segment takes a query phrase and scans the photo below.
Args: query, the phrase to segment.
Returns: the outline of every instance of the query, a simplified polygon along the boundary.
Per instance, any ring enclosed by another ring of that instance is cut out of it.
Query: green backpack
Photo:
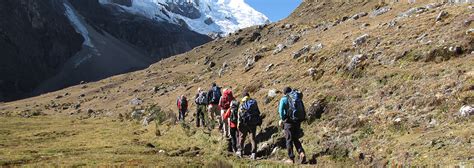
[[[236,123],[238,122],[238,114],[239,102],[237,100],[233,100],[231,103],[230,108],[231,112],[230,117],[229,116],[231,122]]]

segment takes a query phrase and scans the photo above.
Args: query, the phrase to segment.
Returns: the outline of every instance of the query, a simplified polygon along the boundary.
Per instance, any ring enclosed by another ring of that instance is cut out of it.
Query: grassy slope
[[[322,118],[304,127],[305,131],[304,144],[309,154],[322,155],[318,159],[320,163],[395,164],[453,164],[472,163],[473,149],[472,141],[474,137],[472,118],[460,118],[455,115],[462,104],[473,104],[474,58],[469,52],[473,49],[472,35],[466,35],[465,31],[473,26],[463,26],[462,22],[472,13],[467,5],[453,6],[446,5],[415,16],[397,21],[401,28],[385,26],[400,13],[414,6],[421,6],[424,2],[417,4],[391,4],[392,10],[378,17],[364,17],[358,20],[348,20],[325,31],[314,26],[319,23],[331,23],[343,16],[350,16],[361,11],[371,12],[374,7],[384,4],[370,2],[350,4],[334,3],[318,3],[308,0],[289,18],[280,23],[268,25],[259,32],[262,36],[259,41],[233,45],[232,41],[240,37],[247,37],[259,29],[249,28],[223,39],[214,41],[181,55],[164,60],[145,70],[117,76],[97,82],[76,86],[60,91],[33,98],[10,103],[0,104],[2,131],[3,136],[0,160],[5,164],[15,163],[15,160],[24,160],[28,163],[97,164],[169,164],[187,161],[199,164],[201,159],[220,158],[222,145],[214,131],[210,137],[198,130],[189,137],[180,133],[181,126],[170,126],[163,131],[163,136],[155,137],[152,125],[140,135],[134,135],[135,131],[145,129],[130,121],[119,122],[118,115],[128,115],[133,107],[129,102],[135,96],[144,100],[143,108],[157,103],[167,111],[174,111],[174,101],[179,94],[185,94],[192,98],[198,87],[207,87],[212,80],[226,87],[231,87],[239,94],[247,87],[260,102],[266,118],[262,129],[275,127],[277,119],[276,108],[278,100],[274,99],[263,106],[263,100],[269,89],[280,89],[289,84],[306,92],[305,99],[308,107],[314,100],[325,99],[328,103],[328,109]],[[197,147],[204,153],[199,157],[172,157],[154,154],[159,148],[168,152],[187,148]],[[292,60],[290,54],[306,45],[315,45],[318,41],[325,47],[313,55],[308,54],[297,60]],[[255,55],[263,46],[271,50],[261,52],[264,57],[256,63],[255,68],[247,72],[243,71],[245,55]],[[343,70],[353,54],[365,54],[370,58],[362,63],[363,67],[351,72]],[[273,56],[272,51],[277,44],[283,43],[290,34],[300,34],[302,40]],[[460,55],[433,52],[454,45],[461,45],[468,53]],[[367,43],[358,47],[352,47],[352,40],[366,32],[370,36]],[[312,67],[325,72],[319,80],[312,80],[305,72]],[[15,117],[20,113],[30,113],[39,110],[48,115],[26,119]],[[450,15],[438,24],[433,20],[441,10],[447,11]],[[224,61],[230,66],[222,77],[215,77]],[[218,66],[209,69],[203,63],[206,56]],[[283,149],[279,155],[258,163],[269,163],[284,156]],[[431,44],[423,44],[416,39],[424,33]],[[147,149],[142,141],[156,145],[157,149]],[[238,164],[247,162],[227,157],[225,159]],[[95,119],[87,119],[89,108],[94,112]],[[295,25],[290,29],[281,28],[286,22]],[[265,67],[271,63],[276,67],[265,73]],[[163,86],[156,94],[151,88]],[[45,139],[38,142],[24,143],[38,139]],[[81,104],[77,110],[72,107],[76,104]],[[393,121],[397,118],[403,119],[400,123]],[[370,26],[360,28],[364,22]],[[60,153],[67,153],[62,156],[54,156]],[[435,119],[437,124],[429,125]],[[362,153],[365,159],[358,159]],[[54,97],[67,94],[61,98]],[[85,162],[80,163],[77,158]]]

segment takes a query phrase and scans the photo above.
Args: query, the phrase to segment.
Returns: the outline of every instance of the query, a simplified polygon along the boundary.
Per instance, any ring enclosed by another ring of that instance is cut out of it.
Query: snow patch
[[[72,7],[69,6],[69,4],[65,3],[64,4],[65,10],[66,8],[65,14],[68,18],[75,29],[77,33],[79,33],[83,36],[84,40],[83,45],[91,47],[94,47],[89,36],[88,30],[87,29],[85,25],[81,22],[79,18],[76,14]]]
[[[177,0],[173,1],[167,0],[133,0],[131,7],[118,5],[122,8],[131,13],[141,15],[156,21],[166,21],[178,25],[184,21],[190,29],[199,33],[207,35],[217,33],[225,35],[240,29],[250,27],[256,25],[262,25],[270,22],[266,16],[252,8],[242,0]],[[178,5],[187,5],[199,10],[200,17],[196,19],[192,19],[188,17],[170,11],[165,7],[171,3]],[[113,1],[107,0],[99,0],[100,3],[105,4],[113,4]],[[206,24],[206,20],[210,19],[214,22],[210,24]]]

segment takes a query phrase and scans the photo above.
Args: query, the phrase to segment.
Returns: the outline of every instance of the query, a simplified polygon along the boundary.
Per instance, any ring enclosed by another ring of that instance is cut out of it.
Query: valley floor
[[[247,158],[238,159],[226,150],[227,142],[221,138],[219,133],[215,129],[211,131],[207,129],[194,127],[191,121],[179,124],[172,124],[166,123],[158,126],[158,133],[155,123],[145,127],[134,121],[122,121],[110,118],[80,118],[57,115],[55,116],[37,116],[29,118],[13,117],[0,117],[0,166],[59,166],[146,166],[181,165],[216,167],[245,165],[262,166],[271,166],[282,165],[287,151],[281,148],[270,156],[260,155],[258,160],[254,162]],[[441,146],[429,151],[422,151],[425,149],[417,147],[423,155],[415,159],[419,163],[430,165],[430,158],[436,158],[448,164],[466,166],[474,164],[471,158],[471,162],[456,162],[452,156],[465,156],[472,152],[472,146],[465,149],[444,148]],[[423,138],[429,137],[434,138],[443,138],[440,134],[432,133],[415,132],[394,138],[393,142],[397,142],[394,148],[404,142],[421,142]],[[326,156],[318,156],[316,165],[314,161],[306,166],[345,166],[361,163],[347,160],[339,160],[330,155]],[[447,134],[460,137],[474,134],[472,129],[474,122],[465,122],[458,127],[456,132],[447,132]],[[317,151],[317,147],[310,145],[307,140],[315,137],[304,137],[303,141],[308,153],[313,153]],[[395,161],[380,164],[397,165]],[[450,157],[443,157],[449,153],[451,153]],[[263,131],[259,129],[258,134],[262,134]]]

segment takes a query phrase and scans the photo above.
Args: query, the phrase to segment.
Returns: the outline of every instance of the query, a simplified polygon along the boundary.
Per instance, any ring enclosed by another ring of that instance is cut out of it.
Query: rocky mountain
[[[146,166],[178,166],[187,165],[201,167],[258,166],[281,167],[287,156],[283,131],[278,125],[279,118],[277,109],[283,87],[290,86],[303,92],[308,121],[301,123],[305,134],[301,139],[311,167],[403,167],[408,166],[431,167],[472,167],[474,152],[474,27],[473,5],[469,4],[435,3],[421,0],[410,3],[403,1],[397,2],[365,1],[357,2],[318,0],[305,0],[291,16],[279,22],[246,28],[195,48],[188,52],[162,60],[143,70],[119,75],[95,82],[86,83],[27,99],[0,104],[0,140],[2,157],[0,163],[5,166],[49,164],[71,166],[81,165]],[[185,94],[191,100],[199,88],[208,89],[213,81],[224,88],[232,88],[236,96],[240,98],[243,91],[248,91],[257,102],[264,118],[262,126],[257,129],[258,148],[256,161],[237,157],[226,149],[227,141],[223,139],[217,129],[195,127],[195,106],[192,102],[185,122],[176,124],[176,97]],[[156,124],[143,123],[151,117],[158,118]]]
[[[236,6],[234,1],[217,2],[207,1],[184,2],[180,1],[159,2],[151,1],[136,1],[128,0],[120,1],[86,0],[82,1],[52,0],[40,1],[32,0],[8,1],[0,3],[1,12],[0,33],[0,38],[2,58],[0,73],[0,100],[12,100],[28,96],[36,95],[74,85],[84,81],[94,81],[118,74],[145,68],[155,62],[173,55],[182,53],[211,40],[208,34],[212,32],[218,33],[231,32],[244,27],[264,23],[266,17],[252,9],[242,1]],[[173,18],[159,19],[150,16],[157,11],[162,11]],[[235,7],[243,7],[247,13],[235,13]],[[204,17],[207,23],[197,23]],[[257,20],[249,20],[253,14]],[[208,23],[213,19],[220,22]],[[207,10],[199,8],[205,5]],[[227,18],[223,21],[219,21],[222,17]]]

